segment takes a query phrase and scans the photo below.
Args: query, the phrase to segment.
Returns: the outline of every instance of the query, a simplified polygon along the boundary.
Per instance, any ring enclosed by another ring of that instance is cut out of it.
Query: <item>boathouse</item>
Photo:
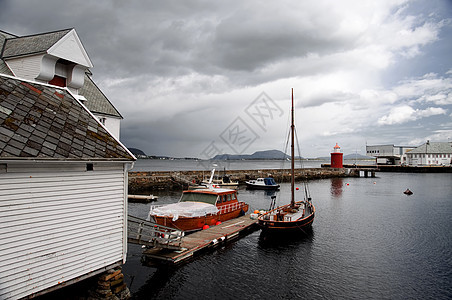
[[[9,33],[0,30],[0,73],[40,83],[47,83],[66,88],[71,91],[72,95],[83,103],[91,112],[116,138],[120,138],[120,122],[123,118],[118,111],[93,81],[91,71],[92,63],[74,28],[56,31],[26,36],[19,36]]]
[[[14,299],[36,295],[105,271],[125,262],[127,251],[127,176],[135,158],[76,97],[69,89],[28,81],[0,74],[0,241],[0,299]]]

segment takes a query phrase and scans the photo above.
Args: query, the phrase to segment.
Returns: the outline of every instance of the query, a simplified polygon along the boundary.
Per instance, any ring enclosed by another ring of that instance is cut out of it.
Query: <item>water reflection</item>
[[[178,291],[178,287],[180,287],[185,280],[184,276],[181,276],[177,271],[177,269],[164,266],[160,266],[151,277],[149,277],[145,284],[141,286],[137,292],[133,295],[132,299],[153,299],[162,296],[164,293],[163,297],[168,299],[175,295]],[[175,281],[173,277],[178,277]],[[170,288],[166,287],[169,285],[172,287]],[[176,280],[177,284],[173,284]]]
[[[314,231],[312,227],[307,228],[303,228],[298,232],[269,232],[261,231],[258,242],[259,247],[264,248],[269,248],[292,247],[292,246],[304,243],[311,243],[314,238]]]
[[[246,192],[250,194],[251,195],[257,195],[255,196],[264,195],[270,197],[275,195],[279,192],[276,190],[266,190],[246,189]]]
[[[332,196],[336,197],[338,198],[342,196],[343,178],[332,178],[331,181],[331,186],[330,188]]]

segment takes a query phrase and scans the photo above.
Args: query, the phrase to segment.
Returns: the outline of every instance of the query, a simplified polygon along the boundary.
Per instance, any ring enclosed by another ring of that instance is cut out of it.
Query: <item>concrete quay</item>
[[[134,172],[132,171],[128,173],[129,181],[129,193],[134,194],[138,194],[155,190],[180,190],[188,188],[189,185],[195,185],[200,183],[203,179],[207,179],[210,175],[210,171],[178,171]],[[250,179],[254,179],[260,177],[273,177],[278,182],[290,182],[290,169],[265,169],[261,170],[229,170],[225,173],[230,177],[232,181],[237,181],[241,184]],[[333,168],[304,168],[295,170],[295,181],[341,177],[359,177],[359,172],[353,169],[343,168],[339,169]],[[224,175],[223,170],[219,174]]]

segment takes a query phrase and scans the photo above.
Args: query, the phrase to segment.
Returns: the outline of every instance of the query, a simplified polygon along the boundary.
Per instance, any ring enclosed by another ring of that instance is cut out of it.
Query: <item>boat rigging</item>
[[[315,214],[315,208],[311,201],[311,198],[306,187],[305,188],[305,196],[304,200],[296,202],[295,197],[295,149],[295,129],[294,106],[293,88],[292,91],[291,114],[290,136],[291,144],[291,196],[290,203],[285,205],[274,208],[258,217],[258,223],[264,232],[281,232],[296,231],[304,233],[304,229],[311,228]]]

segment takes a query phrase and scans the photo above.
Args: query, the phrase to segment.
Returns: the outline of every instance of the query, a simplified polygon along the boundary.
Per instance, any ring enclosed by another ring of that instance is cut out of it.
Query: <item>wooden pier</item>
[[[144,257],[146,262],[155,263],[177,264],[186,261],[195,256],[209,249],[212,249],[236,239],[241,236],[245,235],[258,228],[257,220],[251,219],[249,214],[244,216],[226,221],[219,225],[187,235],[183,237],[180,246],[180,250],[173,250],[165,248],[159,248],[157,247],[148,249],[143,252]]]

